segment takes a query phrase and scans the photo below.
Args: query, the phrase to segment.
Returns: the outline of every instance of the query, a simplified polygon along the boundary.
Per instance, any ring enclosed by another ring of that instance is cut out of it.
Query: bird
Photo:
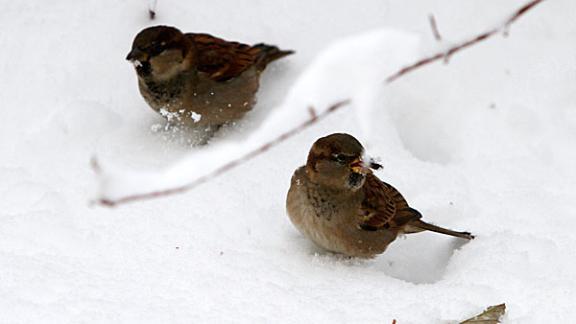
[[[372,258],[384,252],[388,246],[400,235],[427,231],[431,231],[468,240],[475,238],[470,232],[459,232],[440,227],[423,221],[421,213],[410,206],[398,190],[391,185],[380,180],[372,171],[380,169],[382,165],[365,156],[364,148],[360,142],[350,134],[336,133],[318,139],[312,146],[307,157],[306,165],[299,167],[293,174],[286,201],[286,207],[289,218],[296,228],[305,236],[324,249],[351,257]]]
[[[135,37],[130,51],[125,58],[134,65],[138,80],[139,91],[149,106],[173,124],[194,126],[212,133],[223,125],[239,119],[254,106],[256,93],[259,87],[259,77],[269,63],[295,52],[291,50],[281,50],[277,47],[261,43],[253,45],[248,45],[233,41],[229,41],[204,33],[183,33],[175,27],[159,25],[146,28],[140,31]]]

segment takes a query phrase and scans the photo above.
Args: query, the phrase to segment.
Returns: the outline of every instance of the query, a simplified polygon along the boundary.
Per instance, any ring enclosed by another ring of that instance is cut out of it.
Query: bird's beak
[[[145,62],[149,59],[148,54],[142,51],[137,48],[133,48],[128,54],[125,59],[131,61],[135,64],[141,64],[141,62]]]
[[[369,169],[377,170],[382,168],[384,167],[380,164],[375,162],[372,158],[368,158],[368,162],[364,162],[361,158],[357,158],[350,164],[350,168],[353,172],[361,174],[367,174],[369,171]]]
[[[362,158],[356,158],[350,165],[350,170],[351,168],[352,172],[364,175],[368,173],[370,171],[369,170],[361,159]]]

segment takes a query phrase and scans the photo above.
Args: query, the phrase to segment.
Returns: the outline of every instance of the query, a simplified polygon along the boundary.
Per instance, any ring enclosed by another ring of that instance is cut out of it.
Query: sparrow
[[[153,26],[142,30],[136,35],[130,51],[126,57],[135,66],[140,93],[151,108],[158,112],[172,123],[201,126],[211,129],[216,129],[226,123],[237,120],[255,105],[255,95],[258,89],[260,75],[269,63],[293,53],[289,50],[281,50],[277,47],[260,43],[252,46],[237,42],[233,42],[202,33],[183,33],[176,28],[168,26]]]
[[[358,140],[349,134],[337,133],[318,139],[313,145],[309,152],[306,164],[297,169],[292,177],[286,203],[287,212],[293,224],[302,234],[324,249],[354,257],[371,258],[384,252],[389,244],[401,234],[417,233],[426,230],[469,240],[475,237],[469,233],[453,231],[422,221],[422,214],[409,206],[405,198],[391,185],[380,180],[372,171],[383,167],[364,155],[364,148]]]

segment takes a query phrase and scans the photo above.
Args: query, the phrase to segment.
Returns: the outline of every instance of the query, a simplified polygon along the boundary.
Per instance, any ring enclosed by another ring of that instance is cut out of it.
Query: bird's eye
[[[165,44],[164,42],[160,43],[155,42],[151,44],[146,50],[151,56],[155,56],[160,54],[165,50],[164,46]]]
[[[347,156],[343,154],[333,154],[331,159],[341,164],[345,164],[349,159],[348,156]]]

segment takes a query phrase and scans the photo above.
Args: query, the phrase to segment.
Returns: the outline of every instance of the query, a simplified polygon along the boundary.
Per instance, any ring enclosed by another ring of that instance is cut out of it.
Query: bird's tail
[[[451,230],[431,224],[425,222],[418,219],[419,220],[414,220],[409,223],[408,229],[407,233],[412,233],[419,232],[425,230],[447,235],[461,238],[470,240],[474,239],[474,235],[468,232],[460,232]]]
[[[290,50],[280,50],[278,47],[261,43],[260,43],[253,46],[253,48],[257,48],[260,52],[258,63],[257,63],[260,70],[264,70],[267,65],[271,62],[294,53],[294,51]]]

